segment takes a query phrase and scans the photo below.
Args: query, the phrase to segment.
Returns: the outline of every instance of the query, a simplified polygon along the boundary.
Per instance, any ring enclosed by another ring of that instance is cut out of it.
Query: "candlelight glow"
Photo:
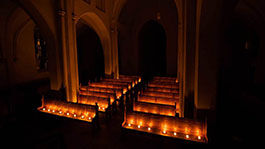
[[[154,134],[163,135],[165,135],[169,137],[173,137],[190,140],[192,141],[203,142],[207,142],[206,128],[204,124],[202,122],[189,119],[186,119],[174,117],[159,115],[155,115],[147,113],[140,112],[136,112],[132,111],[133,112],[127,112],[125,116],[126,116],[126,121],[124,121],[122,126],[125,128],[130,129],[134,129],[138,131],[142,131]],[[139,124],[135,126],[133,128],[134,120]],[[145,129],[139,129],[141,128],[147,128]],[[200,135],[197,135],[199,131]]]
[[[84,116],[81,114],[85,113],[90,116],[94,115],[94,117],[95,117],[97,110],[96,111],[96,106],[91,106],[78,104],[66,102],[54,100],[46,100],[42,99],[42,107],[38,108],[39,111],[55,115],[69,118],[81,120],[90,122],[92,121],[84,120]],[[48,106],[48,109],[49,110],[45,111],[47,108]],[[92,120],[91,118],[90,120]],[[66,114],[63,114],[64,113]]]
[[[186,135],[187,140],[189,137],[189,135]]]

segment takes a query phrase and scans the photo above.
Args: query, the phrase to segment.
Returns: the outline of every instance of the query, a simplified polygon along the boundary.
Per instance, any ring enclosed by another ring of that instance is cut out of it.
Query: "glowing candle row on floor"
[[[133,125],[129,123],[125,123],[123,127],[130,129],[133,129],[147,132],[151,133],[158,134],[165,136],[175,137],[178,138],[185,139],[189,140],[189,139],[193,141],[204,142],[204,140],[202,140],[202,136],[199,135],[201,134],[196,135],[192,135],[180,133],[176,131],[172,131],[168,132],[168,131],[163,129],[159,129],[148,127],[144,127],[140,125]]]
[[[71,113],[68,111],[63,112],[62,110],[55,109],[43,107],[44,108],[39,108],[40,111],[48,113],[55,115],[67,117],[75,119],[84,120],[82,121],[87,121],[91,122],[92,120],[95,116],[95,114],[88,113],[84,113],[80,115],[78,115],[75,113]]]
[[[39,111],[55,115],[69,118],[76,119],[89,122],[92,122],[93,118],[96,116],[98,109],[97,111],[97,106],[84,105],[80,104],[70,103],[61,101],[53,100],[44,100],[44,97],[42,100],[42,107],[39,107],[38,109]]]
[[[163,116],[144,113],[138,112],[128,112],[130,113],[126,113],[125,121],[124,121],[122,126],[125,128],[130,129],[152,133],[165,136],[178,138],[201,142],[207,142],[207,129],[205,123],[193,120],[188,119],[184,119],[173,117]]]

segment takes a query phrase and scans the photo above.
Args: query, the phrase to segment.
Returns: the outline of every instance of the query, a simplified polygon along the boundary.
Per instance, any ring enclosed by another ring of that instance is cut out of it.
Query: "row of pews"
[[[117,104],[121,103],[126,96],[125,95],[137,85],[141,82],[141,77],[135,76],[129,76],[121,75],[119,79],[104,78],[97,82],[89,82],[87,86],[80,86],[79,93],[77,99],[77,103],[73,103],[69,102],[42,98],[42,106],[38,108],[39,111],[47,113],[58,116],[75,119],[93,123],[98,121],[99,112],[108,114]]]
[[[124,119],[121,127],[125,130],[130,130],[144,132],[164,136],[192,141],[207,143],[208,142],[207,135],[207,127],[206,122],[197,120],[179,117],[180,111],[179,83],[177,78],[169,77],[155,77],[150,81],[143,81],[141,77],[120,75],[119,79],[107,78],[103,78],[96,82],[90,82],[85,86],[80,85],[79,92],[77,96],[77,103],[74,103],[42,98],[42,106],[38,108],[39,111],[54,115],[88,122],[94,124],[94,123],[98,124],[99,115],[103,114],[108,118],[111,112],[116,110],[117,106],[120,106],[124,114]]]
[[[179,102],[179,84],[177,78],[165,77],[154,77],[152,81],[147,83],[145,87],[138,93],[138,97],[133,101],[133,106],[132,110],[128,109],[125,110],[124,121],[122,125],[123,128],[131,130],[144,132],[170,137],[181,139],[194,141],[199,142],[207,142],[207,127],[205,122],[184,118],[179,118],[180,107]]]

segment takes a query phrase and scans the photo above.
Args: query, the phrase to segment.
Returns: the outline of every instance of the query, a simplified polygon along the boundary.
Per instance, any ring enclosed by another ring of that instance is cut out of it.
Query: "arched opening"
[[[178,54],[179,50],[178,37],[180,35],[178,29],[179,24],[178,19],[178,14],[176,4],[173,0],[159,0],[155,1],[149,0],[144,1],[138,0],[126,0],[117,5],[114,9],[114,14],[116,15],[119,26],[118,27],[118,38],[119,60],[119,71],[121,74],[134,75],[142,75],[142,73],[154,75],[177,76],[178,70]],[[165,48],[164,53],[160,53],[162,57],[156,57],[157,61],[160,61],[161,63],[148,66],[148,59],[150,59],[149,62],[154,62],[150,55],[158,53],[157,49],[160,49],[155,45],[160,43],[162,46],[164,42]],[[144,47],[148,47],[147,43],[155,40],[156,37],[159,42],[158,43],[148,44],[156,48],[152,50],[152,52],[145,49]],[[162,40],[158,40],[161,37]]]
[[[138,44],[139,52],[140,62],[139,66],[142,74],[146,76],[161,75],[165,75],[166,71],[166,34],[164,29],[162,25],[161,26],[158,22],[151,20],[147,22],[146,22],[141,29],[139,35],[138,40],[139,46]]]
[[[77,37],[76,35],[77,41],[78,62],[79,78],[79,80],[81,84],[85,85],[87,84],[89,80],[99,79],[99,78],[104,76],[105,68],[104,61],[104,57],[103,50],[100,39],[96,32],[90,27],[83,22],[85,21],[79,20],[76,27],[77,27]]]

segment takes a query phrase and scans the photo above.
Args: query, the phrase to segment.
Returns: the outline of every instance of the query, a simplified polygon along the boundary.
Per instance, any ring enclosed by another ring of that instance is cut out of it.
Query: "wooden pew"
[[[127,82],[123,82],[111,81],[101,81],[100,83],[106,84],[117,85],[123,86],[124,88],[128,88],[130,90],[132,86],[131,83]]]
[[[207,126],[205,122],[195,121],[197,120],[186,119],[168,116],[160,115],[158,115],[147,113],[133,111],[131,112],[126,112],[125,117],[125,119],[122,125],[123,128],[139,131],[155,134],[170,137],[200,142],[206,142],[208,141],[207,136]]]
[[[98,97],[106,98],[110,98],[110,102],[113,103],[115,101],[116,95],[115,93],[106,93],[102,92],[88,91],[79,91],[79,95],[93,96]]]
[[[99,110],[99,111],[104,112],[106,112],[110,107],[113,103],[115,101],[110,101],[110,98],[98,97],[94,96],[80,95],[78,97],[78,103],[88,105],[96,105],[97,103]]]
[[[142,78],[139,76],[131,76],[123,75],[119,75],[119,79],[133,79],[138,80],[138,83],[141,82]]]
[[[117,82],[126,83],[132,87],[134,87],[136,83],[137,85],[138,82],[137,81],[130,79],[115,79],[105,78],[100,80],[103,82]]]
[[[179,90],[178,89],[166,88],[153,87],[149,87],[144,91],[155,92],[159,92],[168,93],[172,93],[179,94]]]
[[[157,92],[148,91],[144,91],[142,94],[142,95],[156,97],[168,98],[172,98],[179,99],[179,94],[171,93]]]
[[[81,88],[80,86],[80,91],[90,91],[106,93],[116,94],[116,98],[119,99],[122,95],[122,89],[105,88],[97,87],[82,86]]]
[[[169,105],[173,106],[176,105],[177,110],[179,106],[179,99],[169,98],[154,97],[142,95],[139,95],[137,101],[141,102],[145,102],[158,104]]]
[[[122,89],[123,90],[123,94],[127,94],[126,93],[128,90],[127,86],[120,85],[110,84],[105,84],[101,82],[92,82],[94,83],[89,83],[88,86],[90,87],[94,87],[107,88],[118,89],[118,90]]]
[[[173,82],[167,81],[169,82],[157,81],[151,81],[150,83],[154,84],[158,84],[171,85],[179,85],[179,83]]]
[[[148,82],[148,87],[153,87],[164,88],[179,89],[179,84],[175,84],[161,83],[154,83],[150,82],[149,84]]]
[[[97,117],[98,119],[98,106],[96,105],[88,105],[73,103],[55,100],[50,100],[52,99],[45,100],[43,97],[42,99],[42,106],[38,108],[39,111],[50,114],[68,118],[80,120],[88,122],[93,122]]]
[[[176,111],[176,105],[172,106],[173,105],[167,105],[151,103],[143,102],[134,102],[133,107],[133,111],[136,111],[140,112],[156,114],[161,115],[171,116],[175,116],[178,111]]]
[[[173,82],[177,83],[178,82],[178,78],[174,77],[161,77],[155,76],[157,77],[153,77],[153,81],[167,82]]]

